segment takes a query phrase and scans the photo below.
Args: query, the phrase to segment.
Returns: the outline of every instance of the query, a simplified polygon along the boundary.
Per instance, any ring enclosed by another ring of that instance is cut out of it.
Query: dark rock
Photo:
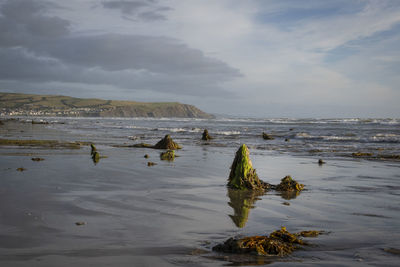
[[[149,156],[150,155],[146,154],[145,153],[144,158],[149,158]]]
[[[322,165],[326,163],[326,162],[321,159],[319,159],[318,162],[319,165]]]
[[[75,225],[80,226],[86,225],[86,222],[76,222]]]
[[[42,161],[45,159],[43,158],[35,157],[37,158],[31,158],[32,161]]]

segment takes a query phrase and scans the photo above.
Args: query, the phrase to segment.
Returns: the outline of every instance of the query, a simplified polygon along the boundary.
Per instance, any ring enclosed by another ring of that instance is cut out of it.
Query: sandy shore
[[[101,155],[108,156],[95,165],[91,159],[89,147],[85,145],[78,149],[0,146],[0,264],[6,266],[69,266],[73,265],[122,266],[220,266],[228,264],[258,263],[265,264],[302,266],[317,265],[333,266],[398,265],[399,256],[392,249],[400,248],[400,235],[398,231],[400,186],[399,163],[333,159],[323,166],[319,166],[314,159],[284,155],[280,156],[268,156],[256,153],[250,155],[259,176],[265,181],[276,183],[287,174],[306,185],[307,190],[296,196],[286,196],[272,191],[263,195],[243,197],[230,193],[225,185],[236,148],[187,145],[176,154],[181,155],[174,162],[160,161],[159,151],[140,148],[118,148],[102,144],[96,146]],[[250,257],[217,254],[211,251],[212,246],[232,236],[266,234],[282,227],[294,232],[311,229],[322,230],[330,233],[310,240],[314,245],[298,251],[288,258]],[[0,126],[0,137],[11,139],[40,139],[66,141],[87,141],[82,136],[48,129],[46,125],[12,122]],[[246,201],[252,203],[246,212],[241,212]],[[148,168],[147,161],[153,161],[158,164]],[[31,161],[35,156],[42,157],[44,161]],[[149,154],[149,159],[143,158],[144,154]],[[23,167],[26,171],[16,171]]]

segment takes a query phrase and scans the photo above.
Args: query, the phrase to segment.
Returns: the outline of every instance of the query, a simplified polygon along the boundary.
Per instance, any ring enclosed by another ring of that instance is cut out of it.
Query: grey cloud
[[[56,17],[47,16],[42,13],[50,7],[54,7],[55,6],[44,1],[16,0],[4,2],[0,7],[1,14],[0,19],[0,46],[13,46],[24,45],[36,41],[40,38],[55,38],[63,36],[69,33],[69,21]]]
[[[216,95],[221,94],[220,83],[242,76],[240,72],[221,61],[204,55],[202,51],[193,49],[173,38],[136,35],[111,34],[107,33],[94,35],[76,35],[69,31],[69,21],[56,17],[48,16],[46,2],[13,0],[6,2],[0,6],[2,16],[0,17],[1,27],[7,30],[0,35],[0,79],[4,81],[30,81],[39,83],[52,82],[77,83],[99,85],[111,85],[125,89],[142,90],[190,95]]]
[[[92,36],[72,36],[51,41],[39,45],[33,49],[41,54],[53,57],[72,64],[89,67],[97,67],[111,71],[116,71],[130,69],[143,69],[157,73],[176,74],[220,76],[222,80],[225,75],[228,79],[240,75],[238,70],[232,68],[222,61],[207,57],[199,50],[190,48],[174,39],[165,37],[155,37],[136,35],[103,34]]]
[[[130,16],[140,20],[148,21],[165,20],[166,16],[162,13],[172,9],[165,6],[159,6],[157,1],[151,0],[136,0],[134,1],[118,0],[116,1],[103,1],[102,4],[104,8],[115,9],[119,10],[122,14]]]
[[[42,57],[38,57],[22,48],[6,48],[0,50],[0,81],[20,81],[40,83],[56,82],[80,84],[101,85],[108,85],[111,87],[117,87],[128,90],[152,90],[158,92],[199,96],[212,95],[224,95],[225,93],[215,82],[215,80],[203,79],[199,76],[181,75],[171,75],[163,73],[154,73],[143,70],[127,70],[112,72],[103,70],[99,68],[89,68],[76,65],[68,64],[52,58]]]

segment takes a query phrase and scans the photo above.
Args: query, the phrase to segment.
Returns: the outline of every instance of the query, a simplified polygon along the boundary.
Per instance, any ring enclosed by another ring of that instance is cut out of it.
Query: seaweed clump
[[[41,161],[46,160],[44,158],[36,157],[30,159],[33,161]]]
[[[15,146],[36,147],[40,147],[56,149],[62,148],[71,149],[80,149],[80,143],[76,142],[65,142],[54,140],[25,140],[5,139],[0,139],[0,146]]]
[[[213,139],[209,134],[207,129],[205,129],[202,135],[202,140],[207,141]]]
[[[352,152],[352,157],[369,157],[373,156],[373,153],[365,152],[354,152],[353,154]]]
[[[167,135],[157,143],[153,148],[158,149],[167,149],[172,150],[179,149],[183,148],[180,145],[173,141],[169,134]]]
[[[173,150],[167,150],[166,152],[162,152],[160,155],[160,159],[163,160],[173,161],[175,157],[175,151]]]
[[[279,191],[300,191],[304,189],[304,185],[299,183],[293,179],[292,178],[292,177],[288,175],[281,179],[281,183],[277,185],[275,189]]]
[[[228,253],[247,254],[251,254],[267,256],[278,256],[282,257],[290,254],[301,246],[307,245],[307,243],[300,238],[303,237],[316,237],[322,232],[318,231],[305,231],[293,234],[287,231],[285,226],[281,228],[281,229],[273,232],[268,236],[253,236],[241,238],[230,238],[222,244],[217,245],[212,248],[214,251]]]
[[[262,190],[269,189],[270,185],[260,180],[257,174],[255,169],[253,169],[252,163],[249,157],[249,151],[246,145],[243,144],[236,153],[234,160],[232,164],[230,173],[228,181],[228,187],[235,189],[239,189],[242,190],[246,189],[255,190]]]

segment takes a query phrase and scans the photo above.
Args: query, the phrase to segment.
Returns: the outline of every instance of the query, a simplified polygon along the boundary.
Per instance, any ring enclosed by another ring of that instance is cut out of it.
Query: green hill
[[[202,111],[194,106],[175,102],[142,102],[93,99],[78,98],[56,95],[40,95],[28,94],[6,93],[0,93],[0,106],[1,114],[12,115],[27,115],[60,116],[83,116],[106,117],[176,117],[199,118],[212,118],[213,116]]]

